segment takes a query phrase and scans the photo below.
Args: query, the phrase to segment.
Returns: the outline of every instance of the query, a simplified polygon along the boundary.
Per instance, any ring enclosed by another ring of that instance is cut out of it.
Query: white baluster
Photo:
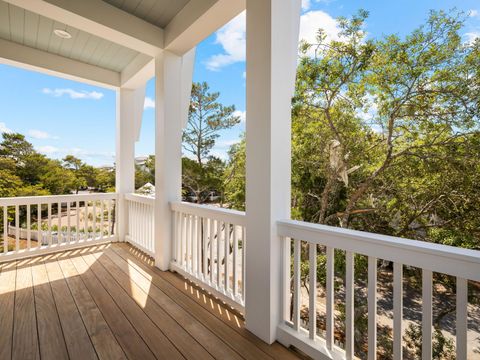
[[[51,246],[52,244],[52,204],[50,203],[48,203],[48,246]]]
[[[326,262],[326,342],[328,350],[332,350],[334,342],[334,249],[331,247],[327,247],[326,250],[327,261]]]
[[[71,241],[71,213],[70,215],[71,209],[71,204],[69,200],[67,203],[67,243],[70,243]]]
[[[8,252],[8,225],[9,227],[8,220],[8,208],[9,207],[5,206],[3,208],[3,223],[4,227],[3,232],[4,250],[4,254]]]
[[[456,280],[456,359],[467,359],[467,325],[468,293],[468,283],[467,279],[457,277]]]
[[[217,289],[221,290],[221,240],[222,226],[222,222],[221,222],[217,220],[217,244],[216,253],[217,269],[217,274],[216,281]]]
[[[403,341],[403,328],[402,324],[403,320],[403,264],[394,262],[394,287],[393,294],[394,298],[393,311],[394,315],[393,326],[393,350],[394,360],[401,360],[403,357],[403,351],[402,347]]]
[[[15,224],[16,232],[15,230],[16,242],[16,251],[18,252],[20,249],[20,231],[19,212],[19,207],[17,204],[15,207]]]
[[[377,327],[377,262],[377,258],[369,256],[368,259],[368,360],[376,360]]]
[[[300,270],[301,262],[301,245],[300,240],[294,239],[294,276],[293,283],[294,281],[293,302],[293,326],[296,331],[299,331],[300,327],[300,311],[301,289],[300,284],[301,268]]]
[[[80,207],[78,199],[75,203],[76,211],[75,210],[76,222],[76,237],[75,241],[78,242],[79,242],[80,238]]]
[[[309,246],[309,289],[310,287],[309,296],[309,335],[310,339],[314,340],[316,336],[316,314],[317,286],[317,248],[316,244],[311,243]]]
[[[422,360],[431,360],[432,356],[432,294],[433,296],[432,287],[432,271],[424,269],[422,271]]]
[[[229,261],[230,255],[229,257],[230,249],[230,225],[229,223],[225,223],[224,228],[224,288],[226,293],[228,293],[229,289]]]
[[[237,226],[233,224],[233,267],[232,265],[233,271],[233,292],[235,299],[238,295],[238,257],[237,259],[238,253],[238,245]]]
[[[353,359],[354,353],[354,253],[347,251],[346,254],[346,278],[345,287],[346,293],[345,297],[346,319],[345,323],[346,341],[345,347],[346,353],[346,359],[349,360]]]
[[[210,252],[210,283],[213,284],[214,278],[214,273],[213,269],[214,263],[214,241],[215,227],[215,223],[214,219],[209,219],[210,225],[209,231],[210,237],[209,236]]]
[[[31,206],[29,203],[27,206],[27,248],[30,252],[31,248]]]

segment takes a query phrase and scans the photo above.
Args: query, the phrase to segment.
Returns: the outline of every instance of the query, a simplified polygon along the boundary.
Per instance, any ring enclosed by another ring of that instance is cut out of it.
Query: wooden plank
[[[56,261],[46,260],[44,263],[53,296],[56,306],[68,353],[71,360],[86,360],[90,359],[94,360],[98,358],[83,321],[74,299],[63,276],[61,269]]]
[[[368,259],[368,360],[376,360],[377,356],[377,298],[377,258],[369,256]]]
[[[31,47],[35,47],[37,40],[38,29],[39,21],[39,15],[26,10],[25,15],[25,26],[24,41],[24,45]]]
[[[432,360],[432,322],[433,318],[432,309],[432,297],[433,293],[432,284],[432,271],[424,269],[422,271],[422,360]]]
[[[135,267],[131,262],[127,262],[113,251],[106,251],[105,253],[111,261],[125,273],[129,275],[131,281],[142,287],[144,291],[148,290],[150,298],[154,301],[171,316],[192,336],[216,358],[234,358],[238,359],[245,358],[252,359],[256,358],[263,359],[268,358],[266,355],[257,349],[252,349],[252,345],[238,334],[220,321],[206,312],[197,316],[195,314],[196,307],[187,309],[178,303],[179,297],[184,295],[177,290],[172,288],[168,289],[163,288],[161,284],[166,282],[154,274],[149,275],[150,281],[145,277],[141,270]]]
[[[467,321],[468,311],[467,313],[468,305],[468,281],[469,280],[457,277],[456,282],[456,349],[456,359],[467,359]]]
[[[394,287],[393,294],[394,298],[393,311],[394,315],[393,334],[394,337],[393,342],[393,354],[394,360],[401,360],[403,357],[403,328],[402,324],[403,320],[403,264],[399,263],[394,263]]]
[[[278,343],[268,345],[245,329],[243,317],[225,306],[207,293],[198,288],[194,288],[186,282],[186,280],[171,272],[163,272],[153,266],[146,263],[141,258],[141,253],[126,244],[114,244],[105,253],[110,257],[114,256],[120,257],[143,276],[150,279],[152,283],[184,309],[201,322],[219,337],[237,350],[246,358],[253,358],[260,355],[262,359],[266,354],[275,358],[290,359],[297,359],[297,356]],[[225,329],[226,324],[234,333]],[[264,354],[258,353],[258,349],[262,350]],[[253,343],[257,350],[251,348]],[[239,334],[244,339],[238,338]]]
[[[23,44],[24,40],[24,28],[25,10],[19,7],[13,5],[9,5],[10,29],[11,36],[11,40],[18,43]]]
[[[11,33],[10,29],[9,10],[8,12],[9,4],[6,3],[2,1],[0,1],[0,37],[7,40],[11,40],[10,33]]]
[[[27,261],[19,261],[17,264],[17,270],[15,294],[15,305],[13,337],[12,352],[12,359],[40,359],[36,319],[34,297],[32,285],[32,278],[31,269]]]
[[[6,263],[0,264],[0,344],[0,359],[11,359],[14,313],[15,295],[16,273],[16,262]]]
[[[32,274],[36,313],[38,334],[40,349],[40,354],[43,359],[68,359],[68,355],[66,346],[55,303],[46,270],[44,265],[38,257],[37,263],[32,266]]]
[[[197,322],[159,290],[151,285],[151,283],[123,261],[119,261],[119,265],[115,264],[108,256],[96,254],[95,257],[99,264],[104,268],[103,273],[108,271],[109,275],[104,277],[117,282],[127,294],[125,296],[131,298],[141,306],[143,302],[147,299],[147,305],[143,306],[143,310],[148,316],[165,335],[186,358],[211,359],[212,357],[209,352],[220,358],[228,358],[237,356],[232,350],[228,351],[228,347],[206,329],[201,323]],[[154,352],[157,356],[160,353]]]
[[[87,254],[80,257],[76,257],[72,258],[73,263],[77,266],[85,267],[85,264],[89,267],[92,272],[114,300],[117,305],[125,315],[146,344],[157,357],[161,355],[166,356],[170,359],[181,359],[182,357],[180,353],[147,315],[144,310],[153,308],[148,299],[148,294],[139,295],[142,293],[137,293],[137,303],[129,294],[104,267],[98,262],[96,257],[92,254]],[[192,342],[192,338],[188,336],[184,343],[184,349],[187,351],[193,350]],[[129,278],[123,284],[127,290],[130,286],[130,293],[132,290]],[[197,349],[196,355],[202,358],[201,349]],[[175,322],[176,327],[173,331],[178,332],[182,330]],[[105,256],[100,253],[99,257]],[[189,353],[193,356],[196,353]],[[80,264],[83,260],[84,264]]]
[[[65,261],[71,263],[76,269],[105,319],[109,325],[118,342],[128,357],[134,359],[152,359],[156,358],[124,314],[109,294],[98,280],[85,262],[77,255],[70,253],[65,253],[68,257]]]
[[[75,268],[70,261],[58,259],[58,263],[76,304],[97,354],[100,359],[109,359],[114,358],[123,359],[127,359],[124,353],[103,316]]]

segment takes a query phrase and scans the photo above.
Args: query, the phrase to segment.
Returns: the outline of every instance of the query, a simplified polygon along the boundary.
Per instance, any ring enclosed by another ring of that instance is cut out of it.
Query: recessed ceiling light
[[[53,31],[55,35],[63,39],[70,39],[72,37],[70,33],[65,30],[57,29],[56,29]]]

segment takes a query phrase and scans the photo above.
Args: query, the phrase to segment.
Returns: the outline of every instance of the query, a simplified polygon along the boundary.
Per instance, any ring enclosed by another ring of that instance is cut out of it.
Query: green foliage
[[[225,193],[225,200],[229,207],[238,210],[245,210],[245,192],[246,180],[245,176],[246,162],[246,152],[245,154],[246,146],[245,137],[243,137],[239,143],[232,145],[229,151],[229,161],[225,169],[224,175]]]
[[[208,159],[210,152],[219,136],[218,132],[232,127],[240,122],[240,118],[234,115],[235,109],[233,105],[229,106],[225,106],[218,102],[219,92],[209,92],[209,87],[207,83],[202,83],[194,83],[192,89],[187,126],[183,133],[183,145],[185,150],[193,155],[198,164],[202,165],[204,161]]]
[[[98,169],[84,163],[79,159],[71,155],[66,156],[62,162],[50,159],[34,150],[33,146],[20,134],[2,133],[3,140],[0,144],[0,197],[56,195],[77,192],[81,189],[88,187],[94,188],[100,191],[109,191],[115,184],[115,175],[113,170],[105,169]]]
[[[440,330],[436,328],[434,331],[432,345],[432,359],[437,360],[452,360],[456,359],[455,348],[454,343],[451,339],[447,339]],[[413,355],[417,358],[422,358],[422,330],[420,325],[414,324],[410,324],[405,331],[404,340],[408,349],[413,349]]]

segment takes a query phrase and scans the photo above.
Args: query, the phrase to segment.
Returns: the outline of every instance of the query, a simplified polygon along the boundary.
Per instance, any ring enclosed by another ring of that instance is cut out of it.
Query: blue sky
[[[53,158],[62,158],[69,152],[94,165],[110,165],[114,162],[115,140],[115,92],[109,90],[0,64],[0,131],[15,131],[26,135],[38,150]],[[430,9],[449,9],[456,8],[464,11],[469,15],[462,33],[466,42],[480,35],[480,0],[412,0],[396,1],[374,0],[303,0],[302,5],[301,37],[313,41],[317,29],[322,26],[330,37],[335,38],[337,31],[334,18],[340,16],[350,16],[361,7],[371,12],[365,28],[369,37],[376,37],[393,33],[404,35],[425,21]],[[226,105],[235,105],[240,116],[245,116],[245,18],[243,13],[198,45],[194,73],[194,81],[205,81],[209,83],[211,90],[220,92],[220,101]],[[154,150],[154,108],[146,105],[140,140],[136,147],[136,156],[152,154]],[[244,129],[243,122],[234,128],[223,132],[213,153],[224,158],[229,145],[237,141]],[[152,79],[147,86],[148,105],[154,97],[154,83]]]

